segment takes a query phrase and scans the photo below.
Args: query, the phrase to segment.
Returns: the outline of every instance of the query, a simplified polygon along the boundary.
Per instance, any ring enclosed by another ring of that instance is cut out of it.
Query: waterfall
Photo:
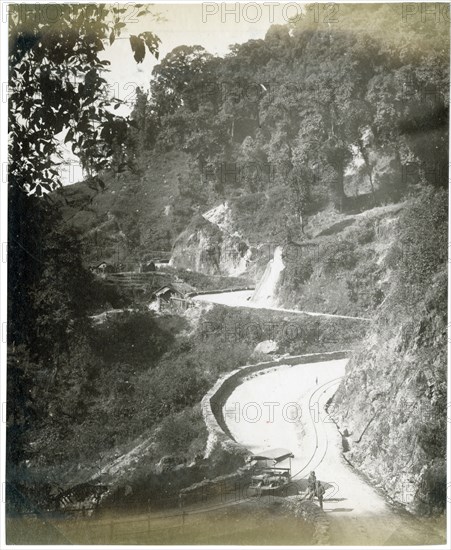
[[[282,246],[277,246],[274,252],[273,259],[269,261],[262,278],[257,285],[255,290],[251,298],[251,301],[262,305],[274,305],[275,290],[280,278],[281,272],[286,268],[282,260]]]

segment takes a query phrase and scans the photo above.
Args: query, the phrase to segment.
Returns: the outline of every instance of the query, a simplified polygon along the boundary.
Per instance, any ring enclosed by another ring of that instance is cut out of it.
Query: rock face
[[[389,496],[412,512],[420,514],[435,514],[443,512],[446,501],[446,316],[439,313],[437,306],[446,296],[446,273],[441,273],[431,283],[431,287],[423,302],[416,305],[413,312],[385,317],[384,313],[380,314],[373,331],[347,365],[347,374],[336,395],[330,409],[343,435],[343,452],[350,462],[386,491]]]
[[[266,341],[259,342],[256,346],[254,350],[254,353],[263,353],[267,354],[276,352],[278,348],[278,345],[276,341],[272,340],[264,340]]]
[[[232,226],[229,210],[225,204],[196,217],[180,235],[174,245],[170,265],[181,268],[188,269],[211,275],[221,275],[238,276],[244,273],[247,269],[254,253],[242,237],[236,232],[229,230]]]

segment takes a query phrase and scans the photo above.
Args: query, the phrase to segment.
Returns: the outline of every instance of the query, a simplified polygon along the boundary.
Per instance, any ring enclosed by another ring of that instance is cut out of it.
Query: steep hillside
[[[419,513],[434,513],[443,511],[446,501],[446,375],[447,341],[446,337],[447,271],[446,255],[447,229],[447,194],[429,192],[407,206],[399,222],[394,242],[386,259],[392,267],[385,301],[378,311],[373,328],[349,363],[346,377],[334,399],[331,409],[344,435],[344,450],[347,459],[379,485],[396,501]]]
[[[62,189],[56,196],[62,204],[62,212],[66,222],[80,233],[84,244],[85,260],[90,263],[105,261],[116,263],[133,264],[138,259],[146,259],[146,254],[152,251],[170,251],[173,240],[184,227],[174,224],[173,210],[179,206],[178,181],[189,172],[188,157],[184,153],[173,151],[160,155],[153,153],[143,154],[141,158],[142,171],[126,171],[116,175],[106,174],[104,191],[84,181]]]
[[[386,259],[390,247],[397,238],[397,229],[399,217],[406,203],[400,203],[370,209],[356,215],[345,215],[332,210],[325,210],[310,218],[301,238],[293,238],[285,245],[283,258],[286,266],[278,287],[278,296],[279,304],[286,307],[349,315],[370,315],[383,301],[387,291],[387,282],[391,269]]]

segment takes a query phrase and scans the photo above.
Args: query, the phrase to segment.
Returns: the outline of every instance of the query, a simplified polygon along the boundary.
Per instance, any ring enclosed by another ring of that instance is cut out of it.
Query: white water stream
[[[262,307],[267,306],[275,306],[275,292],[282,272],[285,268],[282,258],[282,254],[283,250],[281,246],[279,246],[275,249],[273,259],[269,261],[263,276],[259,282],[252,296],[251,301],[256,304]]]
[[[282,258],[282,247],[278,246],[275,250],[273,259],[269,261],[263,276],[257,285],[255,290],[231,291],[209,294],[198,295],[193,297],[194,301],[220,304],[232,307],[243,307],[259,309],[268,309],[282,312],[336,318],[364,320],[369,321],[369,318],[333,314],[292,309],[277,307],[275,297],[277,286],[282,272],[285,268]]]

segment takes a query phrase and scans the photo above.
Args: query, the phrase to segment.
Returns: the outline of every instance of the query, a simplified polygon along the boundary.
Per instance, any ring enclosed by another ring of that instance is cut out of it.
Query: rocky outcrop
[[[278,343],[274,340],[266,340],[259,342],[256,346],[253,353],[255,354],[262,353],[267,354],[271,353],[275,353],[278,349]]]
[[[437,313],[436,305],[446,292],[446,272],[431,282],[431,291],[423,303],[418,305],[409,317],[398,313],[387,318],[382,312],[372,333],[347,365],[347,374],[334,398],[331,409],[343,436],[343,449],[345,457],[351,464],[364,473],[392,499],[413,513],[434,515],[443,511],[446,501],[446,317]]]
[[[239,276],[246,272],[251,264],[255,261],[257,251],[249,245],[236,229],[236,225],[231,218],[231,212],[226,202],[196,217],[180,235],[173,246],[171,261],[173,266],[213,275],[220,275]]]

